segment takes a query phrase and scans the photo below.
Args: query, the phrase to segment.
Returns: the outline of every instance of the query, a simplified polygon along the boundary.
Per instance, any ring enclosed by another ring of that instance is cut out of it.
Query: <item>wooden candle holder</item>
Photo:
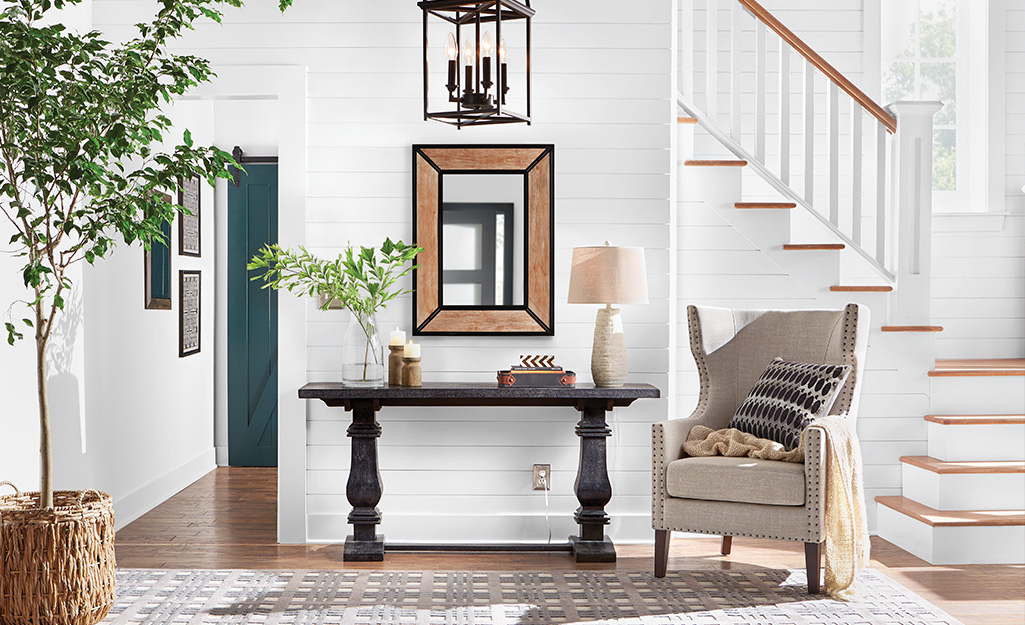
[[[390,386],[403,386],[403,370],[404,364],[403,359],[404,345],[400,344],[398,345],[389,345],[390,354],[389,357],[389,369],[388,382]]]
[[[420,364],[421,358],[404,357],[403,360],[403,366],[402,370],[403,378],[403,385],[409,387],[422,387],[422,369]]]

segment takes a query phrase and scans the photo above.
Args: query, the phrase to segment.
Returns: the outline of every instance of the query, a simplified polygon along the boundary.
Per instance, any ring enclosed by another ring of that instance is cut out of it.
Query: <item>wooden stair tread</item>
[[[687,124],[697,124],[698,120],[694,117],[678,116],[677,121],[678,123]]]
[[[926,415],[924,420],[943,425],[986,425],[1025,424],[1025,415]]]
[[[798,204],[790,202],[736,202],[734,207],[738,209],[795,209]]]
[[[842,250],[846,247],[844,244],[832,243],[825,243],[823,244],[784,244],[782,249],[789,251],[825,250]]]
[[[983,376],[1025,376],[1025,359],[1005,359],[936,359],[935,364],[935,369],[927,373],[931,377],[960,377]]]
[[[835,292],[891,292],[894,288],[891,286],[870,286],[848,285],[834,285],[830,287],[830,291]]]
[[[889,325],[885,325],[881,327],[881,332],[941,332],[944,330],[943,326],[935,326],[927,325],[917,326],[911,325],[905,326]]]
[[[684,164],[686,166],[699,167],[714,167],[718,166],[727,167],[742,167],[747,166],[748,162],[744,160],[686,160]]]
[[[1025,461],[988,461],[954,462],[942,461],[929,456],[903,456],[898,459],[904,463],[939,474],[992,474],[1025,473]]]
[[[1012,510],[1008,511],[939,511],[902,496],[878,496],[874,499],[880,504],[934,527],[979,526],[1018,526],[1025,525],[1025,511]]]

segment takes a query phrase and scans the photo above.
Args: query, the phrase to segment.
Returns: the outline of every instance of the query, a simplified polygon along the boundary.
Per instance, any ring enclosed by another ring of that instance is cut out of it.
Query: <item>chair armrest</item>
[[[805,443],[805,473],[806,495],[805,507],[808,513],[808,539],[804,542],[821,542],[824,538],[824,522],[826,490],[827,484],[826,463],[826,442],[823,430],[813,427],[807,428]]]
[[[667,529],[663,526],[663,502],[667,495],[665,486],[667,466],[670,462],[684,457],[682,446],[694,425],[708,425],[709,420],[703,405],[688,418],[660,422],[652,424],[652,520],[654,529]]]

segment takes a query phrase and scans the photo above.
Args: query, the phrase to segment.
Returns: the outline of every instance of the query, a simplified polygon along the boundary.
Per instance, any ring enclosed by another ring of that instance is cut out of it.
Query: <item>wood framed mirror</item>
[[[416,257],[419,268],[414,271],[413,335],[554,335],[554,145],[414,145],[412,150],[414,242],[425,249]]]

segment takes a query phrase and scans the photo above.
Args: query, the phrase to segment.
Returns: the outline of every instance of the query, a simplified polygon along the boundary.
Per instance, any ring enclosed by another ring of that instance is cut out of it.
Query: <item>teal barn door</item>
[[[265,244],[277,242],[278,216],[277,164],[246,164],[239,188],[228,182],[228,296],[227,301],[229,466],[277,467],[277,424],[278,402],[277,324],[278,320],[277,292],[262,288],[263,281],[251,282],[252,273],[245,268],[248,262]]]

